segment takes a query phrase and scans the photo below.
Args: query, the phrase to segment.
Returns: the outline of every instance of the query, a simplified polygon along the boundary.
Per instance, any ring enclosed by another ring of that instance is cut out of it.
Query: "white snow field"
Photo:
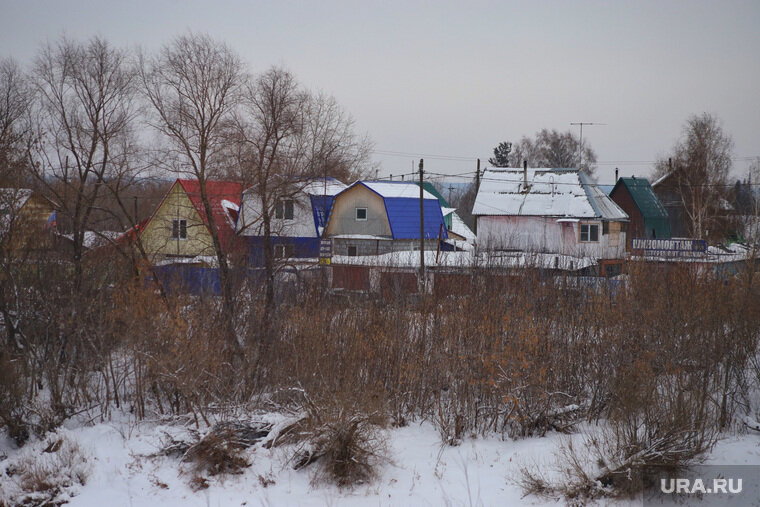
[[[161,448],[168,435],[177,436],[188,430],[177,424],[111,422],[64,428],[42,441],[31,440],[20,450],[5,436],[0,438],[0,505],[13,505],[20,479],[19,463],[29,468],[42,461],[55,468],[56,463],[48,462],[54,454],[43,452],[45,446],[60,436],[79,447],[81,459],[71,459],[56,472],[62,487],[58,500],[67,500],[71,506],[248,506],[397,505],[401,506],[548,505],[563,504],[563,499],[524,496],[517,482],[521,465],[538,465],[553,475],[556,445],[567,436],[554,433],[545,437],[514,440],[498,438],[466,438],[458,447],[442,446],[439,434],[430,423],[413,423],[405,427],[384,430],[389,459],[378,467],[377,476],[370,483],[342,489],[317,479],[317,463],[296,472],[288,461],[288,446],[265,449],[258,443],[243,453],[251,464],[241,475],[220,475],[209,477],[207,488],[195,491],[190,485],[192,473],[188,465],[175,457],[151,456]],[[751,431],[747,434],[730,434],[722,439],[707,458],[707,464],[760,464],[760,433]],[[640,505],[640,500],[619,501],[614,505]],[[82,486],[72,479],[78,473],[86,477]],[[269,413],[268,420],[275,422],[283,418]],[[610,505],[610,499],[600,503]]]

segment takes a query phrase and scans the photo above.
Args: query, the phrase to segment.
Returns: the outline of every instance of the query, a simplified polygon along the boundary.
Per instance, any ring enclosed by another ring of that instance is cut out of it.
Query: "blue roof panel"
[[[392,197],[383,197],[392,233],[394,239],[420,239],[420,202],[418,198]],[[424,199],[424,238],[429,239],[437,239],[440,231],[441,239],[447,239],[447,232],[439,201],[432,199]]]

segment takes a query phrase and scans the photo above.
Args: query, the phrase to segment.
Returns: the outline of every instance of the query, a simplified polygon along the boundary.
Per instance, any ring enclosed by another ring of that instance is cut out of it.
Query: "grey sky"
[[[611,183],[616,164],[623,174],[648,175],[653,160],[671,148],[689,114],[706,111],[717,115],[734,140],[736,157],[760,157],[760,1],[675,1],[373,2],[115,1],[93,0],[0,2],[0,56],[12,56],[25,63],[32,59],[40,44],[66,34],[79,40],[99,33],[115,44],[154,49],[187,29],[206,32],[235,48],[255,73],[275,64],[288,68],[308,87],[331,93],[356,119],[358,128],[371,134],[379,151],[470,157],[473,161],[426,158],[427,170],[451,174],[473,171],[477,156],[485,163],[494,145],[503,140],[515,141],[542,128],[569,129],[571,122],[590,121],[609,125],[584,128],[584,136],[598,152],[600,183]],[[408,172],[419,155],[393,156],[378,153],[375,158],[383,165],[379,175]],[[735,160],[735,175],[745,174],[748,160]]]

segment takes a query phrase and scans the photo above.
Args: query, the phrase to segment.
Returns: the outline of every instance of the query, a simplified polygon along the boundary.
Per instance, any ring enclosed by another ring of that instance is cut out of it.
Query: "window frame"
[[[172,219],[171,236],[171,240],[187,240],[187,219]]]
[[[294,200],[287,198],[277,199],[277,201],[275,204],[275,218],[279,220],[294,220]]]
[[[294,246],[291,244],[279,243],[274,245],[273,254],[275,259],[288,259],[294,257]]]
[[[356,221],[367,221],[368,219],[368,208],[366,207],[355,207],[355,217]],[[363,210],[364,214],[364,218],[360,218],[359,215],[359,210]]]
[[[358,246],[354,245],[347,245],[347,256],[355,257],[358,256]],[[353,254],[352,252],[353,249]]]
[[[599,223],[581,223],[579,227],[579,243],[598,243],[600,240]],[[584,239],[584,228],[586,228],[586,239]],[[596,231],[595,235],[595,239],[593,239],[594,234],[592,234],[593,229]]]

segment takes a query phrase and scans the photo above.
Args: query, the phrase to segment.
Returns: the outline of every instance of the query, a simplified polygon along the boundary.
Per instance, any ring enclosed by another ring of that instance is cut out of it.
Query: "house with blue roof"
[[[270,204],[273,208],[269,210],[271,221],[271,236],[275,258],[279,260],[292,259],[318,258],[321,240],[335,196],[348,187],[335,178],[323,178],[295,185],[292,191]],[[254,186],[243,193],[239,216],[236,227],[236,234],[246,244],[249,265],[259,266],[264,264],[264,236],[261,197]]]
[[[366,181],[358,181],[336,195],[333,202],[325,230],[325,236],[332,240],[333,255],[358,256],[377,255],[401,251],[420,250],[420,187],[412,182]],[[437,250],[441,242],[449,237],[438,197],[423,190],[423,229],[425,250]]]

